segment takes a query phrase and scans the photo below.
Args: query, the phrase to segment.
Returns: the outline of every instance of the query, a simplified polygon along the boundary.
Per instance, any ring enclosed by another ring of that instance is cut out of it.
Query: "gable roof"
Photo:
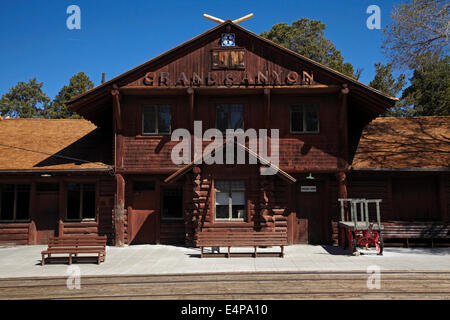
[[[101,171],[113,168],[108,165],[111,151],[104,142],[105,134],[93,124],[86,120],[80,119],[25,119],[14,119],[0,120],[0,172],[19,171],[46,171],[91,170]]]
[[[232,145],[242,149],[258,162],[262,165],[266,167],[270,167],[275,170],[275,174],[280,176],[281,178],[289,183],[295,183],[296,179],[283,170],[279,168],[279,167],[244,145],[237,143],[234,139],[226,141],[220,146],[212,150],[207,154],[203,154],[189,163],[184,166],[168,177],[164,181],[165,183],[169,183],[173,182],[191,170],[195,166],[197,165],[197,160],[203,158],[201,165],[206,158],[212,157],[212,153],[223,149],[232,144]]]
[[[398,118],[387,117],[375,119],[368,125],[364,129],[352,164],[352,168],[363,169],[412,169],[416,168],[429,169],[450,169],[450,117],[440,116],[430,116],[428,117]]]
[[[380,91],[370,87],[356,80],[333,69],[279,45],[252,32],[228,20],[222,23],[170,50],[106,82],[71,99],[68,103],[69,108],[76,111],[84,104],[92,101],[111,98],[108,96],[110,88],[114,85],[120,86],[124,85],[132,79],[137,79],[145,69],[149,68],[164,58],[168,56],[176,54],[184,50],[185,48],[198,42],[210,35],[222,29],[230,28],[234,28],[245,33],[253,39],[264,43],[265,44],[299,59],[304,63],[310,66],[316,67],[325,72],[341,83],[346,83],[360,91],[362,91],[376,100],[381,99],[382,103],[387,105],[387,107],[391,107],[398,99],[390,96]]]

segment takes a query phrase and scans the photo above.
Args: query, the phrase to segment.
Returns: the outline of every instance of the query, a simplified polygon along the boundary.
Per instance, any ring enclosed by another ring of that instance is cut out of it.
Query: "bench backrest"
[[[276,245],[287,245],[287,232],[259,232],[255,231],[251,232],[237,231],[205,231],[197,234],[197,245],[209,243],[237,244],[246,244],[250,245],[254,244],[269,245],[271,244]]]
[[[106,247],[106,240],[107,240],[106,236],[91,236],[87,237],[50,237],[48,245],[49,248],[64,247],[64,248],[69,247],[73,247],[78,248],[83,247]]]
[[[429,237],[450,238],[450,224],[443,223],[425,222],[398,222],[393,225],[389,224],[385,225],[385,228],[382,234],[387,237],[400,237],[404,236],[415,237]]]

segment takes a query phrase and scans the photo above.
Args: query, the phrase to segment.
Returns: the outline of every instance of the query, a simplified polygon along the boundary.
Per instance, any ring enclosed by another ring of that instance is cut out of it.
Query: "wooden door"
[[[59,201],[59,197],[58,192],[43,192],[41,193],[37,193],[36,200],[37,201],[36,206],[35,220],[37,235],[37,244],[47,244],[50,236],[55,236],[58,229],[59,209],[58,205]]]
[[[324,198],[325,194],[323,184],[322,182],[311,182],[300,182],[296,190],[296,194],[295,196],[297,204],[297,233],[295,237],[297,243],[322,244],[327,243],[328,235],[326,234],[327,230],[326,225],[327,222],[324,215]],[[301,186],[309,188],[303,188],[303,193]]]
[[[159,242],[159,231],[160,227],[159,222],[159,206],[157,192],[155,189],[148,188],[149,189],[145,189],[136,190],[133,192],[131,212],[128,211],[130,244],[153,244]]]

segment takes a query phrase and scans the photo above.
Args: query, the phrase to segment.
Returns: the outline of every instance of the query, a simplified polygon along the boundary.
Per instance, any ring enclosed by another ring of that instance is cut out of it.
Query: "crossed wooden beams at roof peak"
[[[249,19],[253,17],[255,15],[252,13],[249,14],[244,16],[238,19],[232,20],[232,23],[237,24],[244,21]],[[222,23],[226,21],[224,20],[207,14],[203,14],[203,17],[209,20],[219,23]]]

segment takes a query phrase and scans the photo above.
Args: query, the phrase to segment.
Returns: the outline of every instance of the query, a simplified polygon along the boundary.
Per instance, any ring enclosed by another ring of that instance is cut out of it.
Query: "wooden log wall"
[[[59,214],[55,218],[54,224],[55,228],[54,233],[55,236],[105,235],[107,235],[110,244],[114,235],[113,224],[114,186],[114,178],[109,176],[101,176],[99,177],[80,177],[80,182],[85,181],[95,182],[97,184],[96,207],[96,219],[89,221],[66,221],[65,217],[66,211],[66,196],[65,189],[66,177],[55,177],[49,178],[43,181],[59,184],[59,191],[57,194],[57,205]],[[42,182],[42,179],[30,177],[20,177],[10,181],[25,184],[29,183],[31,185],[30,196],[30,220],[23,222],[14,222],[0,223],[0,244],[13,244],[17,245],[46,243],[38,240],[36,226],[43,218],[38,214],[36,197],[39,197],[36,192],[36,181]],[[69,181],[74,181],[78,178],[71,177]]]
[[[29,244],[29,230],[32,223],[0,223],[0,244],[4,244],[8,245],[9,244],[24,245]]]

